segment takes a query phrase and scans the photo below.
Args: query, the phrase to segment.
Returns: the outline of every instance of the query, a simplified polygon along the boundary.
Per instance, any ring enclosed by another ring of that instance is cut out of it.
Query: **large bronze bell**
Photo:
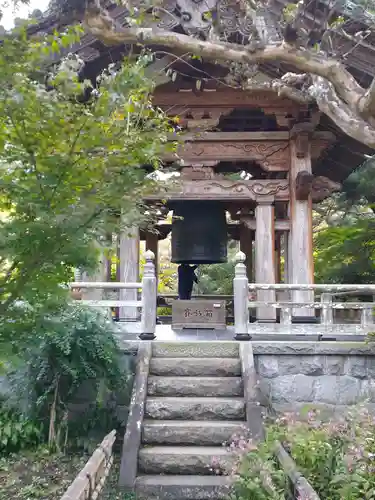
[[[172,262],[182,264],[205,264],[222,263],[227,262],[227,241],[228,237],[225,211],[223,205],[218,202],[212,201],[186,201],[182,202],[176,202],[170,207],[174,210],[172,225]]]

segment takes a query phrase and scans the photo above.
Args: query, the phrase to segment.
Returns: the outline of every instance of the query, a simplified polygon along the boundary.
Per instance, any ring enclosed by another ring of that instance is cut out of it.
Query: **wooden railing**
[[[116,431],[114,430],[107,435],[99,446],[94,452],[86,464],[76,477],[73,482],[61,498],[61,500],[97,500],[106,480],[113,463],[113,447],[116,437]]]
[[[248,335],[249,309],[273,308],[280,311],[280,323],[286,326],[292,324],[293,309],[313,310],[315,315],[315,310],[320,310],[320,323],[325,330],[333,329],[333,310],[361,310],[361,326],[365,329],[371,329],[374,323],[374,302],[333,302],[334,295],[341,292],[361,294],[368,293],[375,294],[375,285],[356,285],[350,284],[346,285],[330,284],[268,284],[248,283],[244,262],[245,256],[240,251],[237,255],[237,263],[235,268],[234,289],[234,303],[235,331],[236,335],[245,339]],[[315,301],[315,296],[312,301],[273,300],[257,300],[250,297],[252,292],[257,292],[261,290],[274,291],[287,291],[314,292],[320,292],[320,301]]]
[[[69,284],[71,289],[96,289],[119,290],[141,290],[141,300],[80,300],[80,303],[92,307],[113,308],[121,307],[132,308],[141,308],[141,334],[145,339],[149,340],[153,339],[155,335],[156,319],[156,308],[157,282],[155,274],[154,257],[154,253],[150,251],[146,251],[144,255],[145,262],[142,281],[134,283],[116,282],[89,282],[77,281]]]

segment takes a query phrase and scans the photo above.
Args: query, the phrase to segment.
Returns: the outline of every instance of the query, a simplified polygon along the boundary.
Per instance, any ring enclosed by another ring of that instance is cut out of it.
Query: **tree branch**
[[[291,65],[302,72],[316,75],[326,79],[333,85],[337,93],[351,108],[355,109],[360,98],[364,95],[365,91],[340,62],[308,49],[300,49],[285,43],[276,46],[272,45],[264,46],[258,42],[253,42],[246,46],[218,41],[203,41],[188,35],[167,31],[152,27],[124,27],[117,25],[111,16],[104,9],[90,6],[86,10],[84,22],[87,28],[92,34],[105,44],[114,45],[129,43],[136,43],[142,45],[157,45],[192,53],[213,61],[231,61],[249,64],[257,64],[276,61]]]
[[[375,117],[375,77],[370,86],[358,103],[358,109],[360,113],[363,118],[368,119]]]
[[[306,104],[314,101],[313,97],[308,93],[301,90],[296,89],[289,85],[284,83],[283,80],[277,80],[272,82],[271,88],[277,92],[280,97],[286,97],[292,100],[301,104]]]
[[[310,95],[315,99],[320,110],[332,119],[347,135],[368,146],[375,149],[375,127],[373,127],[356,113],[339,98],[332,84],[323,78],[316,76],[312,76],[313,84],[309,89]]]

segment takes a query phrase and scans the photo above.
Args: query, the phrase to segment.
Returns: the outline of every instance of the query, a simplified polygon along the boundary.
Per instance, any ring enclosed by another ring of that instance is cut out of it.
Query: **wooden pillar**
[[[120,235],[119,241],[120,281],[125,282],[139,282],[139,260],[140,248],[139,229],[134,227],[123,231]],[[136,320],[138,316],[138,312],[136,308],[132,307],[121,307],[119,314],[120,320]],[[138,297],[138,290],[120,290],[119,296],[120,300],[132,300],[136,301]]]
[[[291,156],[290,175],[289,173],[290,185],[290,218],[291,222],[290,241],[290,249],[291,253],[289,275],[290,282],[294,284],[312,284],[314,280],[313,261],[312,226],[312,205],[311,196],[307,189],[307,194],[303,192],[305,190],[301,186],[304,177],[306,180],[311,171],[310,141],[307,133],[301,133],[291,140],[290,146]],[[314,320],[316,312],[312,309],[298,308],[293,311],[294,322],[310,322]],[[314,293],[311,291],[297,291],[292,292],[292,300],[295,302],[314,302]]]
[[[154,258],[155,275],[157,280],[158,280],[159,263],[158,260],[158,246],[159,242],[158,235],[156,232],[151,232],[147,231],[145,237],[145,241],[146,251],[148,250],[152,251],[155,257]]]
[[[91,272],[88,272],[84,270],[82,272],[80,281],[89,282],[107,282],[107,263],[108,259],[105,255],[104,249],[98,241],[95,244],[97,248],[99,256],[98,257],[98,262],[96,270]],[[104,296],[104,289],[99,289],[82,289],[82,299],[87,300],[102,300]]]
[[[240,250],[245,254],[246,258],[245,262],[246,268],[247,277],[249,282],[253,282],[253,231],[248,227],[247,227],[245,222],[240,223]]]
[[[275,284],[275,267],[274,214],[274,208],[271,201],[267,201],[261,200],[256,207],[256,223],[255,246],[255,275],[256,283],[271,284]],[[260,307],[257,311],[257,320],[261,322],[274,322],[276,319],[276,309],[271,307]],[[275,290],[259,290],[257,293],[257,300],[269,302],[275,301]]]
[[[282,235],[281,242],[281,253],[283,257],[284,261],[283,283],[290,283],[289,278],[289,269],[290,265],[289,258],[289,231],[284,231]]]
[[[276,232],[275,237],[275,282],[280,284],[281,280],[281,236],[279,232]]]

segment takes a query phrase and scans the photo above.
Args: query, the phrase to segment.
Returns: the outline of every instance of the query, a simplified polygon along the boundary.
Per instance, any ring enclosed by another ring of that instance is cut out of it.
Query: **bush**
[[[244,436],[235,439],[231,444],[231,450],[237,454],[237,462],[231,473],[234,479],[234,493],[231,495],[230,500],[288,500],[293,498],[288,479],[286,474],[279,467],[273,451],[274,447],[274,438],[271,429],[269,427],[266,440],[256,445],[249,440],[246,440]]]
[[[112,395],[130,385],[131,373],[124,373],[121,367],[121,355],[116,342],[114,325],[99,311],[76,305],[61,304],[59,308],[48,312],[35,320],[29,333],[31,340],[21,353],[21,364],[9,376],[12,392],[9,404],[22,405],[22,410],[32,419],[42,422],[51,447],[60,449],[65,446],[70,438],[75,440],[88,437],[89,433],[99,427],[100,432],[109,430],[118,424],[115,421],[115,402]],[[84,411],[84,418],[75,418],[77,402],[81,411]]]
[[[257,500],[269,499],[276,500],[289,498],[289,487],[285,481],[285,475],[279,469],[274,459],[274,446],[277,439],[281,442],[295,461],[300,472],[305,476],[322,500],[375,500],[375,419],[364,406],[357,408],[341,418],[326,422],[321,421],[317,411],[310,411],[304,419],[288,413],[274,424],[267,427],[267,437],[265,442],[247,452],[239,462],[239,466],[235,472],[238,476],[236,483],[236,500],[250,499]],[[273,483],[273,492],[268,491],[267,483]]]
[[[31,448],[39,444],[42,439],[42,428],[13,409],[0,407],[0,456],[18,452],[22,449]]]

